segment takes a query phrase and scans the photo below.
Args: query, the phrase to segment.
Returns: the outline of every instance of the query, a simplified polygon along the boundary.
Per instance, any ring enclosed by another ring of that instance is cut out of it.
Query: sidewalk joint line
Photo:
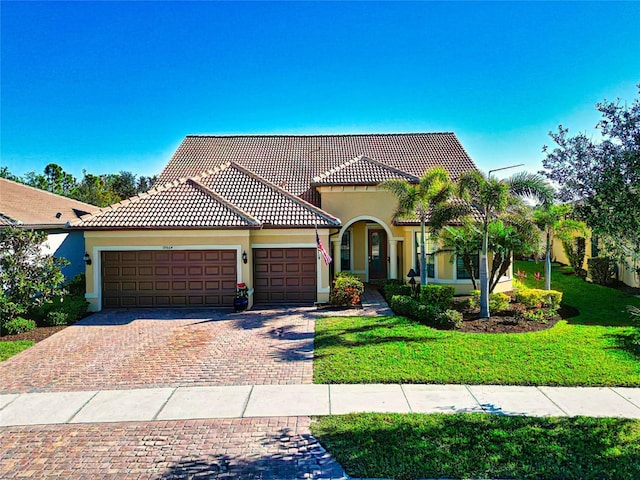
[[[90,398],[73,413],[70,418],[69,418],[65,421],[61,423],[65,424],[68,424],[86,407],[88,403],[96,397],[100,392],[100,390],[97,390]]]
[[[608,389],[612,391],[626,401],[635,407],[640,409],[640,405],[635,404],[634,402],[629,399],[625,397],[619,392],[616,390],[614,389],[617,387],[607,387]]]
[[[565,416],[572,416],[566,411],[542,390],[538,387],[540,386],[535,386],[536,389],[554,405],[562,412],[563,412]],[[551,388],[555,388],[553,387],[548,387]]]
[[[331,396],[331,384],[327,384],[328,390],[328,401],[329,411],[329,415],[332,415],[332,411]]]
[[[252,395],[253,391],[255,385],[251,385],[251,388],[248,395],[247,396],[244,403],[241,414],[240,413],[240,418],[245,418],[245,415],[248,404]]]
[[[175,393],[179,387],[174,387],[169,395],[152,418],[151,421],[156,421],[159,415],[166,406]]]
[[[404,391],[403,384],[399,384],[404,397],[407,404],[409,408],[409,413],[414,413],[414,412],[410,403],[407,396],[406,397],[406,392]]]
[[[0,409],[1,412],[4,408],[5,408],[13,403],[17,400],[23,395],[25,395],[25,393],[23,392],[21,393],[17,393],[16,397],[10,401]],[[12,395],[10,394],[5,394],[8,395]]]

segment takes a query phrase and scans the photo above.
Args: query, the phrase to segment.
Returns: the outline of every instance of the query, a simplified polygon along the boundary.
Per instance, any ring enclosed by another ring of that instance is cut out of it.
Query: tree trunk
[[[480,292],[480,318],[490,318],[489,303],[488,258],[488,224],[486,221],[484,225],[482,248],[479,268]]]
[[[545,290],[551,290],[551,260],[550,256],[551,246],[551,232],[547,229],[546,236],[546,244],[545,267]]]
[[[421,285],[427,285],[427,267],[426,263],[425,240],[425,222],[424,218],[421,218],[421,238],[420,261],[420,281]]]

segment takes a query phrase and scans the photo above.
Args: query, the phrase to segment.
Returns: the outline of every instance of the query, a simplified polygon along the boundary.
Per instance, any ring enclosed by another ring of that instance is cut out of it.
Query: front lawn
[[[410,414],[354,414],[316,418],[312,426],[313,435],[329,450],[350,476],[358,477],[407,479],[424,478],[508,478],[534,479],[607,479],[630,480],[640,478],[640,420],[577,417],[569,418],[533,418],[478,414],[432,415]]]
[[[576,277],[565,276],[560,268],[555,268],[551,286],[564,292],[564,302],[580,310],[580,315],[560,322],[548,330],[521,334],[481,334],[435,330],[401,317],[346,317],[321,319],[316,324],[314,378],[315,383],[455,383],[472,384],[628,386],[640,386],[640,348],[631,342],[636,329],[630,325],[626,304],[640,305],[639,300],[612,289],[589,284]],[[528,270],[527,284],[534,287],[533,272],[542,270],[542,265],[531,262],[517,262],[515,269]]]
[[[4,361],[10,357],[17,354],[33,345],[34,341],[20,340],[18,341],[0,341],[0,361]]]

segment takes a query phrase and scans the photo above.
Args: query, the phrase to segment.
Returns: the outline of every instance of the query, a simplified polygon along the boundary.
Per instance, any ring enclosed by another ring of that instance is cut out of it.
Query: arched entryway
[[[397,279],[400,260],[399,253],[403,250],[397,246],[404,239],[395,237],[389,226],[381,219],[371,216],[360,216],[345,222],[339,233],[332,237],[334,260],[334,275],[344,270],[350,271],[360,276],[365,282],[378,283],[390,278]]]

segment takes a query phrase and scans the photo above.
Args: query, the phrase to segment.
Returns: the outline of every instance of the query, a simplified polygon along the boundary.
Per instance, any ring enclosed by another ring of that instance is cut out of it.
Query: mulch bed
[[[504,312],[492,315],[491,319],[479,318],[476,312],[463,312],[463,326],[456,330],[471,333],[522,333],[539,331],[548,329],[553,327],[559,320],[572,318],[579,315],[579,311],[574,307],[562,304],[556,315],[545,323],[528,320],[524,320],[515,316],[515,312]]]
[[[463,326],[455,330],[470,333],[519,333],[532,332],[549,329],[555,325],[562,317],[558,315],[545,323],[538,322],[527,320],[518,320],[515,316],[498,314],[488,319],[484,318],[478,318],[477,315],[463,317]]]
[[[0,336],[0,341],[9,341],[28,340],[32,341],[36,343],[43,340],[67,327],[65,324],[61,326],[45,326],[37,327],[30,331],[15,335],[8,335]]]

